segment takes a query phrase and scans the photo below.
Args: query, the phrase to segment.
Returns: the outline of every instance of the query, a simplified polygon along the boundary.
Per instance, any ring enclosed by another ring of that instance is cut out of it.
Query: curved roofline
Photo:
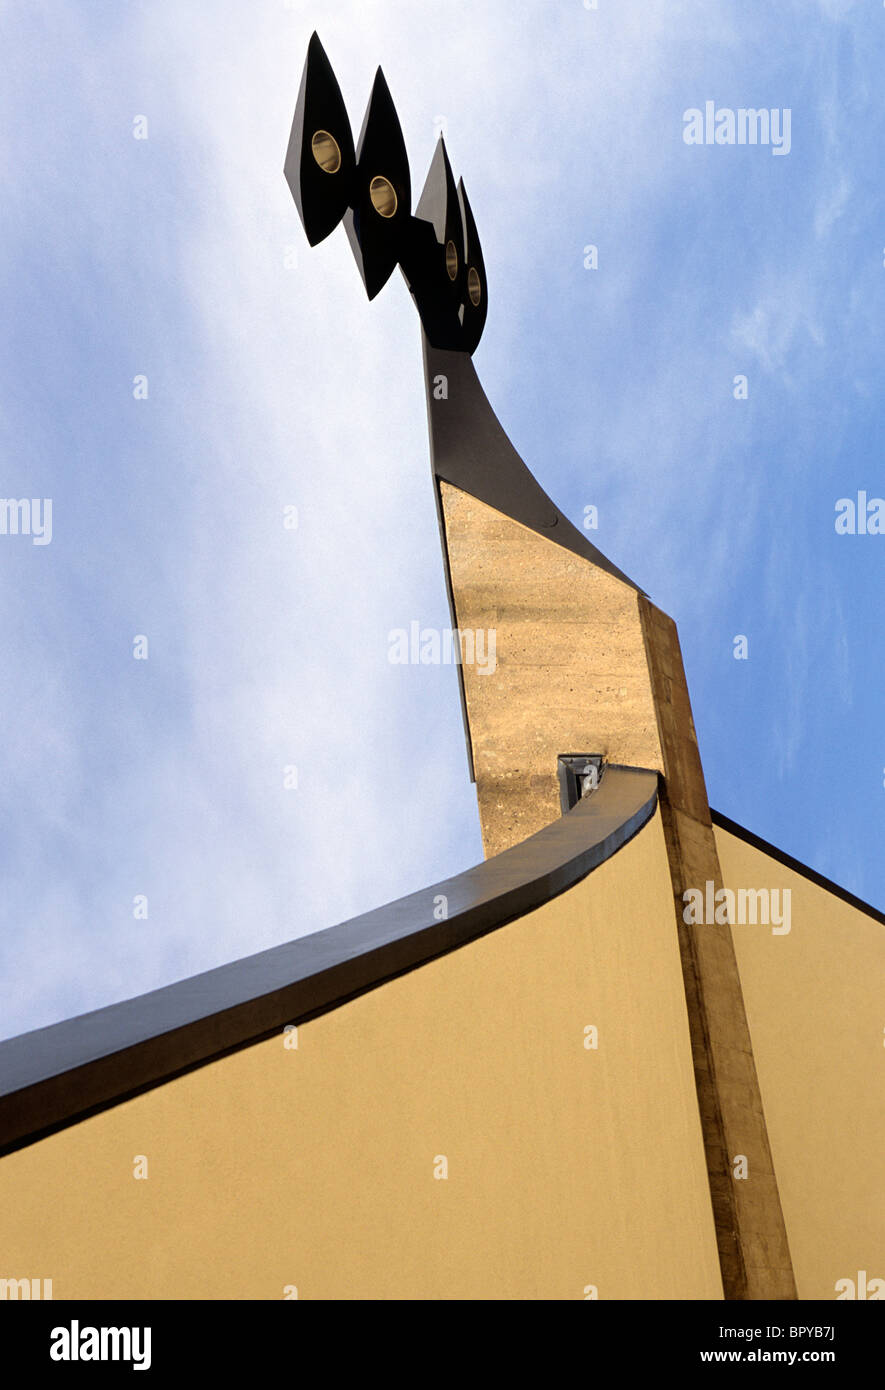
[[[650,770],[607,766],[597,790],[558,820],[516,846],[453,877],[330,928],[139,996],[0,1043],[0,1154],[7,1153],[193,1069],[338,1006],[364,992],[473,941],[534,910],[573,886],[615,853],[652,818],[658,802],[658,774]],[[447,900],[447,919],[435,921],[434,909],[443,894]]]

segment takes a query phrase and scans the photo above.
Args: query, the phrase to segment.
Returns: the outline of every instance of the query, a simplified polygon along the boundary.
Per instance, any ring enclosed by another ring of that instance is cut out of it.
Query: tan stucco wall
[[[715,829],[725,887],[790,890],[790,933],[774,935],[770,926],[735,923],[732,930],[772,1152],[800,1299],[836,1299],[835,1282],[866,1272],[869,1279],[885,1277],[885,945],[885,926],[727,831]]]
[[[526,917],[301,1026],[296,1050],[285,1050],[281,1036],[252,1046],[0,1160],[0,1275],[53,1279],[55,1298],[282,1298],[285,1286],[296,1285],[301,1299],[582,1299],[589,1284],[605,1299],[719,1298],[721,1286],[689,1045],[687,1018],[660,813],[638,835],[579,885]],[[134,1156],[147,1155],[149,1179],[132,1178]],[[598,1050],[583,1047],[587,1024],[599,1029]],[[448,1160],[448,1179],[433,1178],[440,1154]]]

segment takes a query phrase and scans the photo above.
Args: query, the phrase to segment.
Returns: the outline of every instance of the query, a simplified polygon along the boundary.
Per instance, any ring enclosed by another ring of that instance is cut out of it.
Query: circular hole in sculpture
[[[371,201],[376,211],[384,218],[392,218],[396,213],[398,204],[397,195],[390,181],[382,176],[376,176],[371,181],[369,189]]]
[[[339,146],[333,136],[325,130],[319,130],[314,133],[311,143],[312,154],[316,162],[325,172],[334,174],[340,169],[342,160]]]

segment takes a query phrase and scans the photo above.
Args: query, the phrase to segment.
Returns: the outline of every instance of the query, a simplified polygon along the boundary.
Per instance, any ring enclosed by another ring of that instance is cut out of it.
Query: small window
[[[559,755],[558,764],[558,775],[560,787],[560,798],[562,814],[566,814],[582,799],[592,794],[598,787],[603,774],[603,755],[570,755]]]

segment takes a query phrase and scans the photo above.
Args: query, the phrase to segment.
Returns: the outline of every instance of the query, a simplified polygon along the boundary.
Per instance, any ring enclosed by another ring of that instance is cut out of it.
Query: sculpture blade
[[[284,166],[284,172],[310,245],[316,245],[328,236],[340,222],[352,199],[356,162],[351,127],[339,85],[318,36],[315,31],[310,40]]]
[[[411,185],[407,153],[397,112],[380,66],[377,71],[359,140],[356,157],[357,164],[351,208],[345,216],[345,228],[369,298],[373,299],[388,281],[404,247],[411,218]]]

